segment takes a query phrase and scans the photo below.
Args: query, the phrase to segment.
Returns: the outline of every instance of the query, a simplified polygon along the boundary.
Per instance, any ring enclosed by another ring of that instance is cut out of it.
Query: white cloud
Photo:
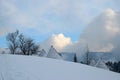
[[[120,23],[118,22],[119,16],[120,14],[116,12],[111,9],[109,9],[104,12],[104,13],[97,17],[96,18],[92,23],[90,23],[84,32],[81,36],[81,39],[85,40],[85,41],[89,46],[92,51],[96,51],[95,50],[99,51],[100,49],[100,52],[102,48],[104,52],[105,51],[109,51],[108,50],[110,51],[114,48],[111,48],[117,46],[113,44],[115,43],[113,43],[115,39],[116,36],[119,38],[117,35],[120,34],[120,25],[119,25]],[[106,48],[110,48],[111,49],[106,49]],[[120,42],[115,42],[118,43]]]
[[[41,48],[44,48],[47,52],[52,44],[58,51],[60,51],[67,46],[71,44],[72,44],[71,39],[68,37],[66,37],[61,33],[56,35],[54,33],[51,37],[44,41],[45,42],[40,43]]]
[[[53,44],[56,48],[57,46],[59,50],[63,49],[64,47],[70,44],[71,44],[71,39],[67,37],[66,37],[62,34],[57,34],[59,35],[54,35],[52,36],[53,42]]]
[[[28,13],[26,14],[27,13],[23,11],[17,6],[16,1],[2,0],[0,2],[0,8],[1,6],[0,11],[1,9],[0,15],[2,18],[2,20],[6,21],[6,24],[8,20],[8,25],[6,26],[12,27],[10,26],[14,27],[19,25],[23,25],[27,27],[31,25],[32,21]]]
[[[7,0],[9,1],[5,0],[1,0],[0,3],[0,8],[1,6],[0,10],[1,9],[0,15],[5,16],[9,16],[16,12],[17,9],[15,5],[9,2],[11,1]]]
[[[113,11],[113,10],[109,8],[110,9],[107,9],[104,13],[106,17],[106,18],[113,19],[114,19],[114,18],[116,15],[115,11]]]

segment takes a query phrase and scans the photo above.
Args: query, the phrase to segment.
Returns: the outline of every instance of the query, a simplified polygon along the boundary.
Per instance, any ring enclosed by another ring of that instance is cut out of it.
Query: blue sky
[[[77,0],[0,0],[0,47],[6,47],[6,41],[5,37],[8,32],[13,32],[17,29],[19,30],[27,36],[29,36],[33,38],[38,42],[46,40],[49,37],[53,34],[57,34],[61,33],[65,35],[66,36],[70,37],[73,42],[78,40],[79,38],[80,40],[80,36],[86,27],[95,17],[99,15],[104,11],[109,8],[114,9],[112,10],[118,11],[119,9],[119,5],[120,1],[118,0]]]

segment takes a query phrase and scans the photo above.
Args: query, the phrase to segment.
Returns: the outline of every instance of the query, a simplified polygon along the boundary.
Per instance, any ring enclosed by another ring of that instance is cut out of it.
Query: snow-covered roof
[[[112,53],[108,52],[89,52],[89,59],[91,62],[91,64],[90,65],[101,68],[106,69],[108,69],[106,65],[104,64],[108,61],[113,60],[113,56]]]
[[[113,57],[112,53],[108,52],[89,52],[89,54],[90,58],[98,61],[101,57],[102,59],[103,60],[108,60],[113,58]]]
[[[74,61],[75,53],[62,52],[58,53],[61,55],[64,60],[68,61],[72,61],[73,62]]]
[[[62,57],[61,57],[53,46],[51,46],[49,51],[46,57],[56,59],[62,59]]]
[[[40,51],[39,51],[38,55],[42,57],[46,57],[47,55],[46,51],[43,49]]]

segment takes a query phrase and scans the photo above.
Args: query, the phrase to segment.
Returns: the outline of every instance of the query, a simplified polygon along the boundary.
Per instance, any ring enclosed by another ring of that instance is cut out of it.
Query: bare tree
[[[37,44],[33,45],[31,51],[31,56],[33,54],[37,54],[39,47],[39,45],[35,45]]]
[[[87,65],[91,65],[91,63],[93,59],[92,60],[91,55],[89,50],[88,43],[87,45],[86,48],[87,46],[86,57],[86,63]]]
[[[39,46],[34,43],[33,39],[29,38],[26,38],[22,33],[19,37],[20,47],[20,49],[24,55],[29,55],[36,54],[38,52]]]
[[[86,64],[89,65],[90,65],[90,56],[89,58],[90,54],[89,56],[89,49],[87,44],[87,48],[86,57]]]
[[[11,52],[11,54],[15,54],[19,44],[17,38],[19,34],[19,31],[17,29],[16,31],[17,32],[9,33],[6,38],[9,43],[8,42],[8,46]]]
[[[22,34],[20,34],[19,37],[19,47],[23,54],[26,54],[26,50],[25,43],[24,35]]]
[[[10,50],[11,54],[15,54],[17,53],[15,52],[20,53],[16,51],[19,50],[21,54],[25,55],[29,55],[36,54],[38,52],[39,46],[35,43],[33,39],[29,38],[26,38],[23,34],[19,34],[19,32],[17,29],[16,32],[10,33],[8,34],[6,38],[9,43],[8,46]]]
[[[88,45],[87,45],[85,54],[82,56],[84,57],[83,61],[80,62],[83,64],[90,65],[91,60],[90,57]]]

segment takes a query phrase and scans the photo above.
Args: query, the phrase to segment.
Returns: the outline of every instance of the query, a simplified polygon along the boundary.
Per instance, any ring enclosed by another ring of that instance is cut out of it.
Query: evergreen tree
[[[74,58],[74,62],[77,62],[77,57],[75,53]]]
[[[120,61],[118,62],[107,62],[106,65],[109,69],[109,70],[120,73]]]

